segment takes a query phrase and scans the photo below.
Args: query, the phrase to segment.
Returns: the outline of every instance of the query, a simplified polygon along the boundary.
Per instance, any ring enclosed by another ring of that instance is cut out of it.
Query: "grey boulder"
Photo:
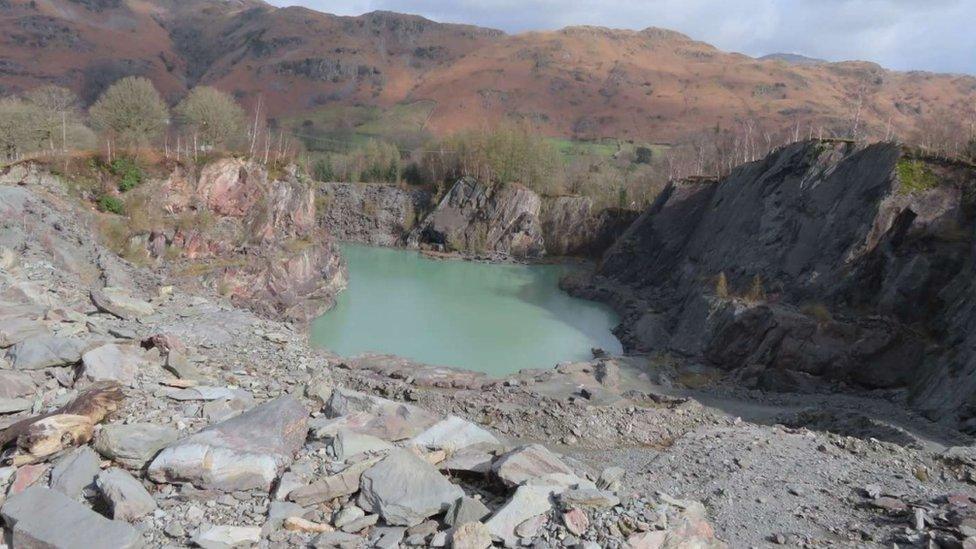
[[[134,384],[139,373],[147,364],[143,351],[140,347],[133,345],[122,345],[110,343],[93,348],[82,355],[82,363],[81,378],[90,382],[105,381],[114,381],[130,386]]]
[[[432,466],[426,461],[406,450],[395,449],[385,458],[364,473],[361,478],[359,504],[363,509],[380,514],[387,524],[395,526],[415,526],[429,517],[444,511],[457,499],[464,496],[464,492],[445,478]]]
[[[154,499],[140,482],[129,473],[119,468],[111,468],[100,473],[96,480],[96,485],[103,498],[107,502],[113,518],[117,520],[133,521],[146,515],[155,510],[157,506]]]
[[[13,368],[17,370],[34,370],[77,363],[81,359],[81,355],[86,343],[82,340],[51,335],[38,335],[26,339],[12,346],[8,351],[8,357]]]
[[[132,424],[112,424],[103,426],[94,439],[94,448],[103,456],[127,467],[135,469],[141,469],[162,449],[176,441],[179,435],[178,430],[167,426],[145,423],[136,423]]]
[[[0,513],[9,531],[12,547],[56,549],[69,549],[83,546],[89,549],[128,549],[142,546],[142,540],[137,530],[124,522],[110,520],[59,492],[38,486],[34,486],[10,498],[0,509]]]
[[[488,431],[471,422],[455,416],[450,416],[435,424],[413,438],[410,442],[415,445],[443,448],[458,450],[479,444],[492,445],[500,445],[500,441]]]
[[[545,447],[538,444],[531,444],[519,447],[499,457],[492,465],[492,472],[505,484],[509,486],[517,486],[527,482],[542,483],[547,480],[552,480],[556,483],[564,484],[566,480],[570,482],[579,480],[571,468]]]
[[[59,459],[53,466],[51,474],[50,487],[64,494],[73,499],[77,499],[85,488],[92,485],[100,471],[100,461],[98,455],[87,446],[83,446]]]
[[[307,423],[308,413],[302,405],[291,396],[284,396],[260,405],[242,414],[202,430],[164,449],[151,463],[148,470],[149,477],[156,482],[189,482],[200,488],[227,491],[256,489],[269,490],[282,471],[292,462],[295,454],[305,442],[308,429]]]
[[[36,390],[36,386],[29,374],[24,372],[4,370],[0,370],[0,398],[5,399],[15,399],[34,395]]]
[[[91,290],[91,297],[93,304],[100,310],[111,314],[121,319],[130,320],[147,316],[153,314],[154,308],[150,303],[132,296],[127,289],[116,287],[106,287],[99,290]]]

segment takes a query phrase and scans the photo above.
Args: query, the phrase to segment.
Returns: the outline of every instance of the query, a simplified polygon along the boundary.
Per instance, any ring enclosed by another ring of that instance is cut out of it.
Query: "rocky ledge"
[[[921,156],[890,143],[859,147],[848,144],[813,141],[786,146],[764,159],[740,167],[722,181],[673,183],[606,253],[594,278],[567,280],[565,286],[580,295],[612,302],[626,317],[618,335],[632,353],[667,350],[734,373],[739,382],[765,390],[808,391],[841,386],[895,391],[931,418],[976,431],[976,359],[971,342],[974,331],[973,252],[975,167]]]

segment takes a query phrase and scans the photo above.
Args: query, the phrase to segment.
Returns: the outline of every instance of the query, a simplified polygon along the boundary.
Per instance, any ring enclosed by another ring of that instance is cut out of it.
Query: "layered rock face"
[[[345,286],[345,274],[333,237],[317,222],[315,192],[312,186],[291,173],[281,180],[270,180],[266,168],[258,163],[232,158],[215,161],[203,167],[195,178],[184,169],[178,167],[167,180],[155,183],[167,192],[153,193],[158,197],[166,197],[162,208],[174,216],[195,219],[195,223],[179,222],[171,229],[154,229],[148,239],[149,252],[158,258],[173,248],[183,257],[196,260],[212,260],[212,268],[203,274],[222,292],[229,295],[236,301],[265,314],[298,320],[306,320],[325,312],[334,302],[334,296]]]
[[[499,253],[520,258],[534,258],[543,256],[545,249],[539,218],[542,200],[538,195],[521,185],[487,186],[469,178],[458,181],[425,220],[412,231],[407,242],[412,246],[426,245],[438,247],[445,251],[463,251],[484,254]]]
[[[393,247],[402,244],[419,218],[429,210],[431,199],[431,192],[420,189],[402,189],[393,185],[349,183],[319,183],[317,189],[321,196],[319,218],[323,226],[338,240],[364,243],[369,245]]]
[[[745,369],[743,375],[765,388],[794,389],[819,380],[844,381],[871,388],[911,387],[915,405],[936,417],[966,421],[975,413],[976,359],[971,333],[976,317],[973,301],[973,189],[976,173],[971,167],[906,158],[898,146],[882,143],[857,150],[845,144],[806,142],[783,148],[763,160],[740,167],[722,182],[672,184],[606,253],[593,281],[568,283],[579,293],[612,301],[627,314],[619,334],[630,350],[666,349],[702,358],[725,369]]]

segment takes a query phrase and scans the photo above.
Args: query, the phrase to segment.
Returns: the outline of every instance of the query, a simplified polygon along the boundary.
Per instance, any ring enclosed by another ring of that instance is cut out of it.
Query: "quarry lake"
[[[368,352],[395,354],[428,364],[455,367],[501,376],[526,368],[549,368],[561,361],[590,360],[593,346],[613,353],[622,353],[621,345],[609,330],[619,322],[617,316],[605,305],[572,297],[558,288],[558,280],[577,266],[561,264],[535,265],[492,264],[457,260],[435,260],[411,251],[344,244],[342,251],[349,268],[349,287],[338,296],[337,306],[311,324],[311,343],[347,357]]]

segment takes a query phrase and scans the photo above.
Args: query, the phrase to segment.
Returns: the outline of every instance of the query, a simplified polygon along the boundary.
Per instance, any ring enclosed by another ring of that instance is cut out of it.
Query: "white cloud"
[[[976,73],[976,33],[972,29],[976,16],[976,0],[553,0],[270,0],[274,5],[301,5],[338,15],[356,15],[377,9],[418,14],[442,22],[467,23],[515,32],[552,29],[581,24],[637,29],[655,26],[677,30],[726,50],[758,55],[776,52],[796,53],[833,60],[860,59],[874,61],[891,68]]]

